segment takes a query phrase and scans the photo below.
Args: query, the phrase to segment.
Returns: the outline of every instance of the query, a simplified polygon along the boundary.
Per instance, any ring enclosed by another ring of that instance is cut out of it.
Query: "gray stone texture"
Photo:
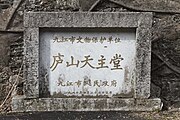
[[[137,42],[136,61],[136,68],[134,87],[134,98],[148,98],[150,95],[150,80],[151,58],[151,32],[150,30],[152,26],[152,13],[145,13],[141,12],[141,13],[136,12],[132,13],[127,12],[121,13],[110,13],[94,12],[90,13],[86,12],[75,13],[65,12],[27,12],[24,16],[24,23],[25,31],[24,35],[25,45],[25,72],[24,76],[26,80],[25,85],[25,94],[27,98],[37,98],[39,95],[39,82],[41,81],[39,78],[39,40],[39,29],[44,27],[51,28],[67,28],[71,27],[78,28],[83,27],[89,28],[93,27],[97,28],[116,27],[121,28],[119,27],[128,28],[137,28],[136,33]]]
[[[10,80],[10,78],[13,74],[17,74],[21,63],[22,63],[22,51],[23,53],[22,44],[22,34],[16,33],[10,33],[0,32],[0,52],[1,50],[0,59],[0,91],[1,89],[0,96],[0,101],[4,100],[7,95],[8,94],[11,87],[13,83],[14,82]]]
[[[179,7],[180,9],[180,2],[177,0],[153,0],[149,1],[141,0],[109,0],[112,2],[116,2],[114,3],[120,4],[125,7],[126,5],[129,9],[133,10],[137,9],[138,10],[147,11],[151,11],[166,12],[164,11],[169,12],[178,12],[176,11],[180,12]]]
[[[27,98],[38,98],[39,96],[39,78],[38,80],[39,74],[39,65],[36,63],[39,63],[39,28],[27,28],[25,29],[24,38],[25,43],[24,46],[24,52],[25,50],[24,56],[25,54],[24,61],[24,76],[26,81],[24,87],[24,91]]]
[[[38,111],[152,111],[159,110],[162,106],[161,101],[158,99],[143,99],[145,100],[137,99],[129,99],[109,98],[64,98],[49,98],[31,99],[27,100],[17,97],[18,98],[13,98],[12,103],[12,110],[15,112],[19,112]]]
[[[180,44],[179,40],[180,30],[180,15],[174,13],[179,13],[180,4],[180,0],[153,0],[149,1],[139,0],[111,0],[107,1],[102,1],[97,4],[91,11],[97,12],[95,11],[104,12],[116,12],[133,11],[137,12],[146,11],[150,11],[154,12],[153,19],[153,25],[152,54],[152,58],[151,81],[153,85],[151,85],[151,98],[159,97],[163,100],[164,108],[171,108],[171,109],[180,107],[178,103],[180,96],[179,97],[180,88],[178,86],[180,79],[180,70],[178,69],[180,65],[179,61],[180,57],[179,48]],[[17,0],[0,0],[0,31],[3,31],[3,34],[8,37],[10,32],[16,32],[22,36],[23,24],[22,19],[24,8],[28,11],[82,11],[86,11],[90,8],[92,4],[87,4],[86,2],[82,3],[74,3],[74,5],[63,5],[60,7],[53,7],[56,3],[51,2],[51,0],[37,0],[36,3],[29,4],[29,1],[22,2],[20,6],[16,10],[13,18],[10,17],[10,13],[12,15],[13,12],[9,10],[12,6],[13,1],[19,1]],[[0,53],[3,57],[9,59],[4,62],[0,62],[1,68],[7,67],[11,68],[14,74],[16,74],[20,67],[20,65],[16,64],[16,60],[22,60],[22,52],[20,56],[16,54],[13,56],[10,55],[12,50],[8,50],[10,54],[7,54],[3,52]],[[19,36],[15,37],[10,37],[12,41],[9,46],[10,47],[12,43],[12,49],[20,47],[21,49],[23,44],[22,39],[18,40]],[[0,39],[1,43],[2,43],[6,46],[7,38],[5,37]],[[7,25],[8,18],[10,21],[9,25]],[[5,64],[9,61],[11,65]],[[41,1],[46,1],[41,5]],[[167,14],[163,14],[164,11]],[[152,91],[158,91],[156,93]],[[172,12],[175,14],[170,14]],[[8,26],[6,30],[4,29]],[[2,75],[4,73],[1,71]],[[62,3],[66,3],[65,1]]]

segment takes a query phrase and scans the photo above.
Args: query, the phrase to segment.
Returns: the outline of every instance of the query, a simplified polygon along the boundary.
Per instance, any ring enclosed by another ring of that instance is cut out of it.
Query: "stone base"
[[[161,110],[162,106],[161,100],[156,98],[157,99],[136,99],[130,98],[126,99],[118,98],[46,98],[30,99],[16,98],[18,97],[12,99],[12,111],[15,112],[19,112],[38,111],[150,111]]]

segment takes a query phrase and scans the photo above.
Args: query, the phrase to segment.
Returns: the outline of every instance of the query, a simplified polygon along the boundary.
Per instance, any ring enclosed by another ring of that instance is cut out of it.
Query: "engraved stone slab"
[[[42,70],[48,71],[47,75],[49,82],[49,90],[51,95],[60,97],[65,96],[104,96],[112,97],[113,96],[123,97],[125,96],[132,97],[133,93],[133,85],[135,78],[135,67],[136,45],[136,33],[135,29],[110,29],[106,28],[102,29],[96,29],[64,29],[51,31],[49,30],[40,32],[40,58],[44,58],[40,60]]]
[[[107,111],[111,110],[136,111],[145,111],[160,110],[162,106],[160,99],[150,99],[150,81],[151,59],[151,39],[152,13],[136,12],[125,12],[121,13],[111,12],[58,12],[28,12],[24,14],[24,25],[25,29],[24,36],[24,42],[25,48],[24,53],[25,57],[24,61],[24,75],[25,79],[24,86],[24,96],[15,96],[12,102],[12,111],[64,111]]]
[[[40,38],[39,34],[42,30],[47,29],[58,29],[65,30],[66,28],[71,29],[94,29],[92,28],[101,29],[109,29],[110,32],[113,29],[121,29],[123,28],[128,29],[132,29],[136,30],[135,32],[136,36],[135,65],[135,80],[133,86],[134,90],[133,94],[134,98],[149,98],[150,94],[150,78],[151,48],[151,44],[150,37],[151,39],[151,34],[150,30],[152,25],[152,13],[132,13],[128,12],[122,13],[88,13],[84,12],[80,13],[56,12],[44,13],[46,12],[29,12],[24,15],[24,21],[25,33],[24,37],[25,41],[25,64],[24,68],[28,71],[25,71],[25,80],[26,78],[25,87],[25,94],[27,98],[47,97],[49,96],[50,84],[48,83],[50,75],[48,75],[49,69],[43,65],[44,58],[39,56],[42,54],[41,49],[42,43],[40,45]],[[88,67],[82,65],[83,58],[86,59],[91,53],[75,59],[70,53],[68,60],[72,59],[80,62],[83,68]],[[102,61],[98,61],[102,57],[108,57],[106,56],[102,56],[98,54],[96,60],[96,65],[101,65],[97,63]],[[58,57],[59,54],[51,56],[50,57],[48,53],[49,60],[54,56]],[[84,91],[79,91],[79,95],[83,93],[84,95]],[[68,63],[67,58],[64,59],[65,63]],[[120,63],[124,64],[122,63],[126,60],[122,59]],[[50,67],[54,63],[49,62]],[[126,96],[130,89],[125,92]],[[73,83],[71,81],[68,84],[72,85]],[[61,63],[62,61],[60,58],[59,62]],[[111,68],[112,66],[107,65]],[[89,78],[90,76],[85,75]],[[57,42],[59,39],[57,37]],[[63,56],[60,54],[61,58]],[[54,39],[56,39],[54,35]]]

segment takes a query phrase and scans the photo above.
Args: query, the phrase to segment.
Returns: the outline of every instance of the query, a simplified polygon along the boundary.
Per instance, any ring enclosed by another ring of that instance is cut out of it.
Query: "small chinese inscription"
[[[88,86],[95,87],[117,87],[117,80],[109,80],[111,81],[107,80],[103,81],[104,80],[93,80],[89,79],[85,80],[87,79],[83,80],[71,81],[64,81],[63,79],[59,78],[57,82],[57,85],[60,86],[64,87],[67,86],[77,86],[78,88],[84,86],[84,87]]]
[[[105,37],[104,36],[96,37],[97,36],[90,37],[84,36],[86,37],[79,36],[77,37],[73,36],[69,37],[59,36],[55,35],[57,36],[54,36],[53,41],[53,43],[56,43],[69,42],[73,44],[76,43],[98,43],[98,42],[102,44],[105,42],[107,42],[111,44],[112,43],[120,43],[121,41],[120,37],[115,37],[111,36]]]

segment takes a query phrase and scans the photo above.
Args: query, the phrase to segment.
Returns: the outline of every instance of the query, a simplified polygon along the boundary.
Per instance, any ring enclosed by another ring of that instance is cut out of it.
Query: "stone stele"
[[[129,12],[117,13],[109,12],[105,13],[71,12],[28,12],[24,14],[24,21],[25,33],[24,31],[25,54],[24,75],[25,79],[23,96],[15,96],[12,101],[12,110],[16,112],[39,111],[113,111],[147,111],[160,110],[162,106],[161,100],[157,98],[150,99],[150,86],[151,54],[151,39],[152,13],[138,12]]]

